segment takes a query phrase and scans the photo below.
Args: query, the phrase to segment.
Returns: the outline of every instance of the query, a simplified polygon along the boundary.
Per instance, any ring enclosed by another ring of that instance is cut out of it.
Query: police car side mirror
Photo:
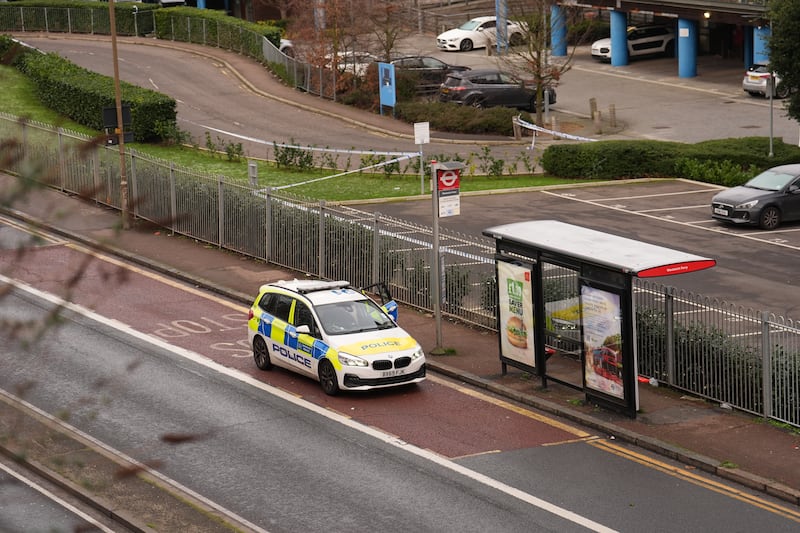
[[[296,327],[296,329],[297,333],[304,334],[308,334],[310,333],[310,329],[308,325],[300,325]]]

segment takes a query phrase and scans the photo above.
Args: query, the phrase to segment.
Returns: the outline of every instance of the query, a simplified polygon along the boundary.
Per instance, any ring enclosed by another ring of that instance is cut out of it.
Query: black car
[[[712,199],[712,218],[735,224],[755,225],[768,230],[776,229],[782,221],[793,221],[800,220],[800,164],[791,164],[771,168],[756,176],[743,185],[731,188],[716,194]]]
[[[391,62],[395,67],[396,71],[407,74],[414,77],[420,92],[436,92],[450,73],[469,71],[471,67],[448,64],[436,58],[428,56],[411,56],[396,59]]]
[[[479,108],[500,106],[516,108],[529,111],[536,111],[536,88],[525,84],[522,80],[509,73],[494,69],[482,69],[449,74],[439,91],[439,101],[444,102],[454,102]],[[556,103],[556,90],[549,86],[545,92],[549,106]]]

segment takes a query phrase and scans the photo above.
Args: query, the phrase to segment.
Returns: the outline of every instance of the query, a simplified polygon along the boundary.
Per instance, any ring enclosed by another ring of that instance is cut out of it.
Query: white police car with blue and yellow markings
[[[426,372],[424,353],[418,343],[395,322],[397,306],[393,300],[381,306],[345,281],[290,280],[262,285],[250,310],[248,320],[248,339],[253,351],[255,362],[259,369],[268,370],[274,365],[286,368],[318,380],[325,393],[333,396],[340,390],[368,390],[424,381]]]

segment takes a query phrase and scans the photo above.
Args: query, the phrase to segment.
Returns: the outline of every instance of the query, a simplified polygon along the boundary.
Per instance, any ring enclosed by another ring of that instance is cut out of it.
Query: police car
[[[263,285],[250,309],[248,319],[248,341],[252,347],[256,367],[266,371],[277,365],[318,380],[325,394],[334,395],[341,390],[368,390],[424,381],[426,373],[425,356],[419,344],[396,323],[397,304],[391,300],[382,307],[362,292],[344,281],[286,280]]]

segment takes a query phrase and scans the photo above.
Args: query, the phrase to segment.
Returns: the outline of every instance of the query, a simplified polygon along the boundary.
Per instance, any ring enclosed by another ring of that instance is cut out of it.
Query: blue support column
[[[768,40],[771,34],[770,28],[766,26],[761,26],[754,29],[753,44],[753,62],[758,64],[769,63]]]
[[[562,57],[567,55],[567,26],[563,7],[558,5],[553,5],[551,8],[551,46],[552,56]]]
[[[696,21],[679,18],[678,23],[678,41],[677,45],[679,77],[684,78],[696,77],[697,73],[697,46],[698,42],[697,33],[697,26]]]
[[[629,60],[627,41],[627,13],[619,11],[610,11],[611,56],[611,66],[624,66],[628,64]]]
[[[197,0],[197,8],[200,9],[204,9],[206,8],[206,4],[205,0]]]
[[[745,69],[746,69],[753,65],[753,40],[754,28],[751,26],[746,26],[742,29],[744,30],[743,49],[744,61],[744,65]]]

